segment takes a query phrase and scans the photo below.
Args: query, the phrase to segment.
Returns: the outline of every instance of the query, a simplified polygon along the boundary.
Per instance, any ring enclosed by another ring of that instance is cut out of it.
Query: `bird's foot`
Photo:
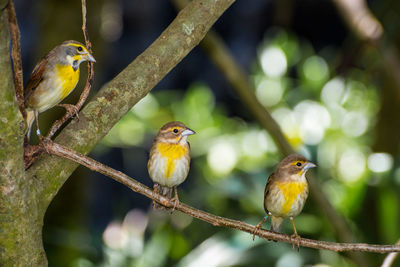
[[[51,139],[45,136],[41,135],[40,130],[39,131],[38,129],[37,134],[39,141],[39,145],[45,150],[47,154],[50,154],[49,150],[47,149],[47,145],[50,140],[51,142]]]
[[[297,247],[297,251],[299,251],[300,243],[300,241],[301,237],[296,233],[294,234],[292,234],[291,237],[292,249],[294,250],[295,248],[295,244]]]
[[[75,117],[79,122],[79,114],[78,116],[79,111],[78,107],[74,105],[70,104],[58,104],[57,106],[62,107],[67,110],[66,111],[66,112],[70,117],[74,117],[75,115]]]
[[[254,228],[253,233],[252,231],[253,235],[253,237],[252,238],[254,242],[255,238],[255,237],[258,233],[261,228],[262,230],[262,225],[265,221],[265,216]]]
[[[172,213],[180,203],[179,199],[177,194],[176,193],[174,197],[170,199],[170,203],[174,204],[173,205],[171,212]]]
[[[160,192],[160,188],[159,184],[155,183],[153,187],[153,197],[155,194],[159,194]],[[160,209],[160,205],[153,199],[153,208],[154,210],[159,209]]]

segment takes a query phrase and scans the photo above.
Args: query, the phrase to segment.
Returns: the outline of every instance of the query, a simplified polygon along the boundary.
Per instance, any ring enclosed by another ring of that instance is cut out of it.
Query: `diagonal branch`
[[[125,174],[100,163],[92,159],[60,145],[49,140],[44,143],[46,149],[50,154],[69,159],[92,170],[103,174],[128,187],[133,191],[141,194],[167,207],[173,208],[175,204],[167,198],[159,194],[154,192],[146,186],[131,178]],[[277,233],[262,229],[255,234],[262,238],[272,240],[295,244],[306,247],[335,251],[336,252],[355,251],[381,253],[400,252],[400,245],[377,245],[361,243],[338,243],[314,240],[310,239],[302,238],[297,239],[288,235]],[[235,229],[252,234],[255,229],[255,226],[239,221],[215,215],[195,208],[180,202],[175,208],[176,209],[188,215],[206,222],[218,227],[225,227]]]

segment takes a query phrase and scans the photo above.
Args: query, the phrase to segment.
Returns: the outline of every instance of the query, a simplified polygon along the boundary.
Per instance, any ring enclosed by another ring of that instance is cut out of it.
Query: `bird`
[[[190,167],[190,145],[187,140],[189,136],[195,134],[195,131],[189,129],[183,122],[173,121],[167,123],[161,127],[153,142],[150,152],[149,160],[147,165],[149,175],[154,184],[153,191],[169,198],[174,204],[174,209],[179,203],[177,188],[177,186],[184,182],[188,175]],[[162,209],[162,207],[153,200],[153,205],[154,209]],[[174,189],[174,196],[172,199],[172,189]]]
[[[29,140],[33,123],[36,119],[37,131],[38,136],[41,137],[38,120],[38,114],[43,112],[57,105],[74,90],[79,80],[80,72],[79,68],[81,63],[87,61],[96,62],[94,57],[82,43],[72,40],[68,40],[55,47],[45,56],[38,63],[33,70],[24,89],[24,101],[26,112],[26,118],[28,129],[27,136]],[[68,110],[72,110],[77,114],[76,106],[72,105],[64,104],[63,107]]]
[[[300,154],[291,154],[283,159],[278,165],[276,171],[270,175],[266,184],[264,192],[264,209],[268,216],[271,216],[271,231],[276,232],[280,232],[284,219],[289,218],[292,224],[294,233],[291,237],[296,238],[298,248],[299,246],[299,236],[295,227],[294,218],[301,213],[309,193],[308,184],[305,174],[310,169],[317,166]],[[257,232],[262,226],[267,217],[264,217],[257,225],[253,233],[253,240]]]

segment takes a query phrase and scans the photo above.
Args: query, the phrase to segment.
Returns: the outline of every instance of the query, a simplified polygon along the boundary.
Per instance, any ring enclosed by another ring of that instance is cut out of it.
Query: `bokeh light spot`
[[[324,135],[326,128],[330,126],[331,120],[329,113],[325,107],[315,102],[311,101],[303,101],[294,107],[294,113],[300,122],[300,135],[305,143],[311,145],[315,145],[319,143],[322,139]]]
[[[266,132],[260,131],[251,131],[247,133],[246,133],[242,139],[242,149],[245,154],[254,157],[259,157],[261,156],[267,151],[268,147],[268,142]]]
[[[344,133],[352,137],[356,137],[360,136],[366,132],[368,126],[368,122],[367,118],[363,113],[359,112],[349,112],[345,114],[345,115],[342,122],[342,129]]]
[[[127,244],[128,240],[128,235],[127,231],[123,228],[121,224],[117,222],[111,222],[106,228],[106,229],[103,233],[103,240],[105,244],[109,247],[114,249],[118,249],[122,248]]]
[[[157,101],[154,96],[150,93],[149,93],[134,106],[131,110],[132,112],[141,118],[145,119],[154,116],[157,112],[159,108],[159,105]]]
[[[276,104],[281,100],[283,93],[283,89],[281,84],[279,80],[264,79],[264,80],[260,82],[256,89],[256,95],[259,101],[265,106],[272,106]]]
[[[144,234],[146,228],[148,223],[148,218],[146,214],[142,211],[138,209],[133,209],[127,213],[125,217],[122,226],[130,232],[136,235],[140,235]]]
[[[393,165],[393,159],[391,155],[387,153],[372,153],[368,158],[368,167],[371,171],[379,173],[384,172],[385,172],[391,169]]]
[[[335,78],[327,82],[323,87],[321,93],[321,98],[324,103],[328,106],[330,106],[334,104],[339,104],[343,101],[343,97],[345,88],[345,84],[343,79],[338,77]]]
[[[278,267],[284,267],[288,266],[295,267],[301,267],[303,262],[301,257],[297,254],[293,252],[289,252],[289,253],[284,254],[278,261],[276,265]]]
[[[311,56],[305,60],[302,67],[303,73],[306,79],[313,82],[320,82],[326,80],[329,74],[329,70],[326,61],[322,58],[318,56]]]
[[[366,161],[365,157],[363,153],[357,149],[347,149],[342,155],[339,161],[338,168],[339,168],[339,172],[343,180],[347,182],[353,182],[357,181],[361,177],[365,170]]]
[[[280,77],[286,73],[287,65],[287,60],[285,55],[283,51],[279,47],[272,46],[265,48],[262,52],[260,58],[262,68],[265,74],[270,77]]]
[[[211,146],[208,153],[207,157],[207,161],[212,170],[218,174],[225,175],[232,171],[236,164],[238,159],[237,153],[233,145],[228,142],[224,141],[220,141]]]

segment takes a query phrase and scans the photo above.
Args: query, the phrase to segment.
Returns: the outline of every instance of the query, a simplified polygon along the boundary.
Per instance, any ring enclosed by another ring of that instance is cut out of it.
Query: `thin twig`
[[[16,95],[17,101],[21,112],[24,118],[26,116],[25,112],[24,103],[23,80],[22,63],[21,57],[20,40],[20,33],[17,21],[14,5],[12,0],[10,0],[7,8],[9,25],[11,37],[11,55],[13,66],[13,76]]]
[[[94,73],[93,62],[88,61],[88,75],[85,87],[80,96],[80,98],[75,106],[79,112],[80,108],[81,109],[89,95],[93,83],[94,77]],[[86,18],[87,14],[86,4],[86,0],[82,0],[82,29],[85,41],[86,48],[92,55],[92,45],[89,38],[87,27],[87,22]],[[67,112],[63,117],[55,122],[52,126],[47,136],[50,139],[60,128],[60,127],[74,115],[74,113]]]
[[[391,267],[399,253],[397,252],[392,252],[388,254],[385,258],[381,266],[382,267]],[[396,245],[400,245],[400,239],[396,244]]]
[[[172,208],[175,204],[166,197],[154,192],[149,188],[121,172],[111,168],[83,155],[49,140],[44,141],[45,149],[51,154],[71,160],[92,170],[103,174],[128,187],[135,192],[139,193],[167,207]],[[288,235],[277,233],[261,229],[255,234],[261,238],[289,243],[299,244],[301,246],[319,249],[329,250],[337,252],[350,251],[355,251],[381,253],[400,252],[400,245],[377,245],[361,243],[338,243],[314,240],[304,238],[296,239]],[[215,215],[192,207],[181,202],[175,208],[175,209],[195,218],[205,221],[215,226],[235,229],[252,234],[255,229],[255,226],[239,221]]]
[[[85,87],[77,104],[78,107],[81,108],[85,102],[90,92],[91,88],[93,84],[94,76],[94,63],[89,61],[88,62],[88,76],[87,81]],[[89,38],[87,27],[87,21],[86,19],[87,17],[86,0],[82,0],[82,16],[83,20],[82,29],[84,36],[86,47],[91,55],[92,53],[92,45]]]

